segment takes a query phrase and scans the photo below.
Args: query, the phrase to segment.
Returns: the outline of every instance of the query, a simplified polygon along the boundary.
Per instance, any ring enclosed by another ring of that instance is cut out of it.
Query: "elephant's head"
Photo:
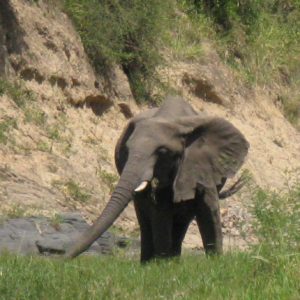
[[[140,193],[148,187],[153,188],[149,184],[155,179],[155,189],[167,187],[173,190],[173,202],[179,202],[194,198],[197,187],[209,187],[221,184],[223,179],[234,175],[242,164],[247,153],[249,145],[243,135],[230,123],[224,119],[204,116],[196,113],[190,105],[179,97],[168,97],[161,107],[149,110],[132,119],[123,132],[116,147],[115,156],[116,165],[120,175],[120,179],[106,207],[100,216],[80,241],[71,250],[67,256],[73,258],[88,248],[104,231],[108,229],[130,201],[135,193]]]

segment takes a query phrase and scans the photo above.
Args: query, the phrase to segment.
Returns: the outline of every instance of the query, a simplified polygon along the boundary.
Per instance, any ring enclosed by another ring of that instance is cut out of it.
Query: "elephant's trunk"
[[[66,258],[73,258],[77,256],[89,248],[91,244],[101,236],[113,223],[125,208],[128,204],[132,198],[132,194],[134,190],[139,182],[139,176],[130,171],[134,168],[125,168],[119,181],[109,201],[104,209],[102,213],[94,223],[82,236],[79,241],[74,244],[66,254]]]

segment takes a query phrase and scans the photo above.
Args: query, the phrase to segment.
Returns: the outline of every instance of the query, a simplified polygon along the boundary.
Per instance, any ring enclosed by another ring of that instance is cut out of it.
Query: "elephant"
[[[120,178],[107,204],[102,213],[80,239],[66,251],[66,258],[74,258],[85,250],[110,227],[133,198],[136,213],[140,228],[141,244],[141,262],[146,262],[154,258],[166,258],[180,255],[184,237],[191,221],[195,219],[199,228],[206,254],[222,254],[222,234],[219,203],[219,199],[225,198],[233,194],[243,186],[243,180],[239,179],[228,191],[221,192],[226,180],[236,174],[244,162],[249,148],[249,144],[243,134],[229,122],[223,118],[207,116],[203,113],[197,113],[192,106],[180,96],[168,95],[160,107],[150,109],[139,114],[131,119],[118,140],[115,150],[115,162]]]

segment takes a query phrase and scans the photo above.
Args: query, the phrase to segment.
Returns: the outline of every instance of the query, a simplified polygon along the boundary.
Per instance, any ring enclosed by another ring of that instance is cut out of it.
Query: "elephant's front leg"
[[[152,229],[152,223],[150,217],[150,212],[151,214],[150,208],[145,200],[146,196],[145,196],[143,200],[143,197],[138,197],[134,200],[134,204],[138,221],[139,222],[141,239],[141,254],[140,258],[142,263],[144,263],[154,258],[154,247]]]
[[[218,194],[216,188],[206,188],[197,194],[196,198],[197,204],[196,218],[198,225],[201,234],[204,247],[207,254],[213,253],[220,254],[222,253],[222,244],[223,240],[222,235],[222,229],[221,224],[219,203]]]
[[[159,207],[155,207],[152,211],[152,224],[153,240],[155,257],[159,258],[168,257],[172,257],[172,219],[173,218],[171,209],[160,209]]]

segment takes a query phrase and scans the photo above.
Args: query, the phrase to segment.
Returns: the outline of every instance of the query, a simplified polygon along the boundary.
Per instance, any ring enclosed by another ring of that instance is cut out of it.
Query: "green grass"
[[[145,265],[140,265],[138,258],[127,258],[121,255],[97,257],[83,257],[70,261],[38,257],[28,257],[5,254],[0,257],[0,299],[6,300],[13,299],[158,299],[210,299],[215,300],[222,299],[239,300],[243,299],[256,300],[274,299],[283,300],[295,300],[300,298],[300,223],[300,186],[285,194],[276,194],[259,190],[254,193],[253,212],[256,218],[256,232],[259,243],[246,252],[232,252],[219,256],[206,257],[205,255],[185,255],[180,259],[154,261]]]
[[[299,299],[300,295],[299,276],[299,256],[284,256],[273,262],[245,253],[232,253],[219,257],[207,258],[203,255],[185,257],[180,260],[162,261],[151,263],[145,266],[141,266],[138,261],[121,259],[116,257],[82,258],[69,262],[47,259],[6,255],[0,257],[0,299],[117,299],[239,299]]]

